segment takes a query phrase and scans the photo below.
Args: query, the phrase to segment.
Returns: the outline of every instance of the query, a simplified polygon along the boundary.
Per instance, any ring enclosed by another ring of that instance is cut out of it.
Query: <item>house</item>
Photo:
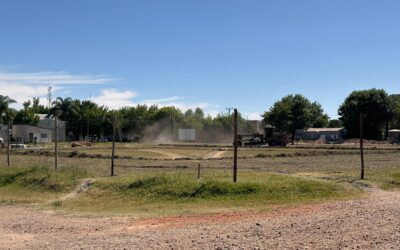
[[[296,129],[295,134],[296,137],[303,140],[317,140],[322,138],[326,140],[327,141],[339,141],[345,138],[346,134],[346,132],[345,128],[310,128],[306,129]]]
[[[47,143],[52,142],[52,133],[51,129],[43,128],[30,125],[13,125],[11,135],[12,133],[12,139],[15,141],[25,143]]]
[[[52,135],[53,141],[54,142],[56,137],[55,136],[55,119],[53,118],[47,118],[47,114],[37,114],[38,117],[39,115],[39,120],[38,127],[50,129],[52,131]],[[66,122],[61,120],[58,120],[58,141],[61,142],[65,142],[67,137],[66,136]]]
[[[0,144],[6,142],[7,140],[7,125],[1,124],[0,125]]]
[[[388,139],[390,143],[400,143],[400,129],[393,129],[388,131]]]

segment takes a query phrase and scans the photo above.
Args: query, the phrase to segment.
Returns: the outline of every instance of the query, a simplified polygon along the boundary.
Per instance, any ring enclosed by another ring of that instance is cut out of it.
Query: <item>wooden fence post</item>
[[[55,116],[55,171],[59,170],[58,169],[58,118],[59,117]]]
[[[237,168],[238,144],[238,128],[237,124],[238,120],[238,113],[237,109],[234,109],[234,151],[233,168],[233,182],[236,183],[237,181]]]
[[[364,177],[364,167],[365,169],[364,162],[364,155],[363,140],[364,134],[363,136],[364,124],[364,114],[362,113],[360,113],[360,146],[361,164],[361,178],[363,181]]]
[[[115,114],[113,114],[112,122],[113,128],[112,144],[112,148],[111,165],[111,176],[114,176],[114,165],[115,149],[115,143],[116,131],[116,127]]]
[[[11,121],[8,122],[7,131],[7,166],[10,167],[10,149],[11,145],[10,144],[11,138],[10,134],[11,126]]]
[[[200,179],[201,171],[201,163],[198,163],[198,170],[197,175],[197,179]]]

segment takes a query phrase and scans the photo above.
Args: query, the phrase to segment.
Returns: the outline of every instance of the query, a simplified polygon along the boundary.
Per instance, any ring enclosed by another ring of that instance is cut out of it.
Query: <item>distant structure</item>
[[[1,124],[0,125],[0,137],[3,141],[3,143],[6,142],[7,132],[7,125]]]
[[[190,129],[191,128],[187,129],[178,129],[178,140],[181,141],[196,141],[196,130],[194,129]]]
[[[388,131],[388,139],[390,143],[400,143],[400,129],[393,129]]]
[[[12,125],[12,137],[14,141],[22,143],[47,143],[52,142],[52,133],[51,129],[43,128],[30,125]]]
[[[55,122],[54,118],[47,117],[47,114],[37,114],[37,116],[39,116],[40,121],[39,119],[38,127],[49,129],[50,129],[52,133],[52,138],[51,136],[53,143],[55,140]],[[61,120],[58,120],[58,141],[61,142],[65,142],[67,137],[66,134],[66,122]]]
[[[324,139],[329,142],[333,142],[340,141],[344,139],[346,135],[346,131],[345,128],[309,128],[307,129],[296,129],[295,134],[296,138],[298,138],[304,140],[313,140]]]

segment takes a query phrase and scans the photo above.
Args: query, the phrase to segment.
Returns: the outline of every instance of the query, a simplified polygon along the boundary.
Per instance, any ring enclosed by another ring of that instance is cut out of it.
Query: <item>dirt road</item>
[[[400,249],[400,192],[387,192],[374,190],[367,199],[322,204],[297,208],[264,214],[215,215],[211,216],[140,219],[118,217],[114,218],[94,218],[55,214],[48,212],[36,211],[29,207],[15,206],[0,206],[0,249],[173,249],[311,249]]]

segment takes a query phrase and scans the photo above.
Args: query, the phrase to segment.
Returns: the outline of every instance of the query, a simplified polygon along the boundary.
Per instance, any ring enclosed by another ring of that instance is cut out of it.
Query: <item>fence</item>
[[[202,141],[188,142],[181,142],[173,140],[167,140],[160,144],[156,141],[143,143],[135,142],[122,142],[117,126],[115,126],[114,171],[115,175],[150,171],[163,172],[173,171],[192,173],[197,178],[200,164],[201,175],[216,171],[221,171],[231,174],[234,163],[234,150],[232,143],[233,136],[231,131],[224,131],[231,134],[231,142],[223,143],[210,143],[206,144]],[[339,172],[358,171],[360,164],[360,149],[352,143],[337,145],[313,145],[309,143],[281,148],[256,147],[252,148],[238,148],[237,161],[240,180],[240,171],[264,171],[284,173],[323,171],[335,171]],[[98,176],[110,176],[112,171],[112,142],[93,142],[90,146],[83,143],[80,147],[72,147],[72,142],[59,142],[58,147],[58,169],[74,167],[84,168]],[[10,148],[10,167],[30,167],[34,166],[54,168],[56,162],[55,143],[44,143],[36,145],[30,145],[26,148]],[[367,144],[365,150],[365,161],[367,169],[382,169],[387,166],[399,166],[398,159],[400,149],[399,145],[381,144]],[[7,166],[7,151],[4,147],[0,153],[0,167]],[[167,125],[161,131],[169,131],[172,139],[174,132]],[[179,130],[179,125],[174,127]],[[206,130],[198,132],[206,133]]]

